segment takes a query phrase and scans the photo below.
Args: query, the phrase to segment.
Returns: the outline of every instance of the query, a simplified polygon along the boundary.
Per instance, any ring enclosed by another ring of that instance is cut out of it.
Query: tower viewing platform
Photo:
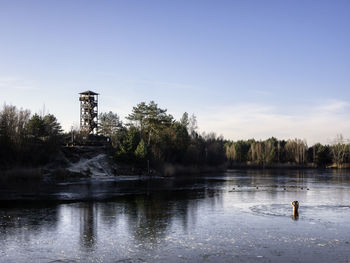
[[[80,103],[80,130],[87,133],[88,134],[97,134],[98,132],[98,96],[99,94],[89,90],[84,92],[79,93],[80,95],[79,99]]]

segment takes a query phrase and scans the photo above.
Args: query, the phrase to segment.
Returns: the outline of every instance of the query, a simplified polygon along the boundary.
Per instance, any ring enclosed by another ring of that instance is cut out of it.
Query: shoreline
[[[181,173],[172,176],[154,175],[128,175],[97,177],[82,177],[66,178],[63,180],[50,180],[49,176],[43,177],[37,177],[31,180],[27,178],[22,182],[23,178],[11,181],[9,181],[4,185],[0,179],[0,207],[7,204],[14,203],[55,203],[76,202],[111,201],[126,196],[144,194],[149,195],[163,191],[180,191],[184,189],[178,186],[177,182],[186,182],[186,189],[191,189],[195,191],[201,191],[206,189],[199,184],[198,186],[198,180],[213,180],[216,174],[221,181],[220,177],[231,176],[228,174],[242,173],[242,176],[253,177],[260,174],[259,171],[266,171],[261,174],[265,174],[270,170],[270,177],[288,175],[289,170],[293,176],[294,171],[305,171],[306,175],[315,171],[319,171],[319,175],[325,173],[330,177],[339,175],[348,170],[344,169],[318,169],[314,168],[310,169],[276,169],[276,167],[272,169],[267,168],[263,169],[227,169],[224,171],[214,170],[193,174],[185,173]],[[250,174],[249,170],[253,171]],[[212,179],[205,179],[206,177]]]

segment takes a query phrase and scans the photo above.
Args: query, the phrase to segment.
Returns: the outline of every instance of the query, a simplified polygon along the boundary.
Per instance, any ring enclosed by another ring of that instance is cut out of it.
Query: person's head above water
[[[299,206],[299,202],[297,201],[292,201],[291,204],[293,207],[293,213],[297,213],[298,211]]]

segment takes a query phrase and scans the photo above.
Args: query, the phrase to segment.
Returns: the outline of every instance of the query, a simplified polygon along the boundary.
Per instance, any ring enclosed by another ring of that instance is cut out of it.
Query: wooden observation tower
[[[97,134],[98,132],[98,96],[99,94],[89,90],[84,92],[79,93],[80,95],[79,102],[80,100],[80,130],[89,134]]]

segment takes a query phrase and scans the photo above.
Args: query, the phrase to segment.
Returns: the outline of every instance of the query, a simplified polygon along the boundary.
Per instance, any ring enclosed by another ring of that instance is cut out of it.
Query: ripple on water
[[[344,205],[312,205],[314,206],[309,205],[305,205],[300,207],[300,214],[302,219],[311,220],[318,220],[321,218],[326,218],[330,221],[334,220],[338,221],[338,219],[342,216],[346,217],[350,216],[350,206]],[[269,204],[265,205],[255,205],[250,207],[251,212],[256,214],[269,216],[290,217],[292,210],[291,205],[287,204]]]

